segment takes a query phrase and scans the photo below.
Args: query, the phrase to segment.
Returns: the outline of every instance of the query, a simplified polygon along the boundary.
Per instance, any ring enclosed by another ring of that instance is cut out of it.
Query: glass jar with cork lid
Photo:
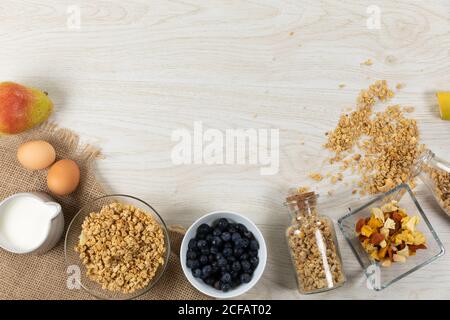
[[[303,294],[308,294],[326,291],[342,286],[345,282],[345,278],[333,223],[330,218],[318,214],[317,201],[318,195],[313,192],[307,192],[305,193],[295,193],[288,196],[286,200],[286,204],[291,215],[291,223],[286,232],[287,241],[290,253],[296,274],[296,278],[299,292]]]

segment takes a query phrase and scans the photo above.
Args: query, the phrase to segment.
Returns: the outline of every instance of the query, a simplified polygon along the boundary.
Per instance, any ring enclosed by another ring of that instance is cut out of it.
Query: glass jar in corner
[[[450,216],[450,163],[438,157],[430,150],[425,150],[418,159],[411,172],[412,177],[419,177],[430,190],[441,207],[448,216]]]
[[[297,193],[287,196],[286,203],[291,216],[291,223],[286,232],[287,241],[294,268],[296,273],[296,278],[299,292],[303,294],[311,294],[326,291],[340,287],[345,283],[345,277],[340,254],[333,223],[330,218],[318,214],[317,203],[317,194],[313,192]]]

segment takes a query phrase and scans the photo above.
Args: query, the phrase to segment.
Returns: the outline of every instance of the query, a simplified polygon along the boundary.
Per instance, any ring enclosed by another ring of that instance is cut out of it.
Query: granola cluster
[[[156,273],[158,268],[164,264],[164,254],[166,250],[163,230],[153,217],[140,209],[133,206],[116,202],[105,206],[98,212],[94,212],[86,217],[82,225],[82,231],[79,242],[75,248],[86,269],[87,276],[92,280],[100,284],[103,289],[125,293],[130,293],[143,288],[152,280]]]
[[[418,249],[426,249],[425,243],[426,241],[424,234],[416,229],[419,220],[419,216],[408,216],[405,210],[397,206],[396,200],[384,205],[380,208],[372,208],[370,217],[362,218],[356,223],[355,230],[362,245],[366,252],[376,261],[380,261],[382,266],[387,267],[391,266],[391,262],[406,262],[407,257],[415,255]]]
[[[328,140],[324,147],[333,152],[334,156],[330,159],[330,163],[341,163],[340,171],[351,169],[352,173],[357,172],[361,177],[358,186],[362,195],[367,193],[374,194],[387,191],[399,184],[408,182],[412,165],[423,150],[423,146],[419,144],[419,134],[416,121],[405,117],[405,112],[412,112],[411,108],[402,108],[398,105],[388,106],[385,111],[373,113],[373,107],[377,101],[385,101],[393,97],[393,91],[388,88],[387,81],[377,81],[366,90],[362,90],[357,100],[357,110],[341,116],[337,126],[333,131],[327,132]],[[339,181],[332,177],[334,183]]]

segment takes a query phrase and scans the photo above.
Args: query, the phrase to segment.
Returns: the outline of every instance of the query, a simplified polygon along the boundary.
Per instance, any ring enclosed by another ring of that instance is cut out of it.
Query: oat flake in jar
[[[292,260],[295,270],[299,292],[303,294],[318,293],[336,288],[344,284],[345,280],[342,264],[333,224],[330,218],[324,216],[318,215],[317,208],[317,195],[313,192],[299,193],[287,197],[286,202],[292,218],[292,221],[286,232],[287,240]]]

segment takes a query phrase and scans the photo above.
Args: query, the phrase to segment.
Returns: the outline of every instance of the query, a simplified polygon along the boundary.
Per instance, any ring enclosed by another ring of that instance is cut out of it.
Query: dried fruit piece
[[[379,259],[383,259],[386,256],[388,249],[387,247],[383,247],[385,248],[381,248],[378,253],[378,255]]]
[[[405,263],[406,261],[406,257],[402,255],[394,254],[393,257],[393,261],[396,262]]]
[[[361,234],[367,237],[370,237],[373,232],[374,232],[370,226],[366,225],[364,225],[361,229]]]
[[[358,234],[361,233],[361,229],[365,224],[365,220],[366,219],[362,218],[361,219],[360,218],[356,224],[355,230]]]
[[[370,236],[370,240],[371,244],[376,245],[380,244],[385,238],[383,234],[379,233],[374,233]]]
[[[393,220],[396,222],[400,222],[402,220],[403,216],[397,211],[395,212],[393,212],[391,216],[392,217],[392,221]]]

